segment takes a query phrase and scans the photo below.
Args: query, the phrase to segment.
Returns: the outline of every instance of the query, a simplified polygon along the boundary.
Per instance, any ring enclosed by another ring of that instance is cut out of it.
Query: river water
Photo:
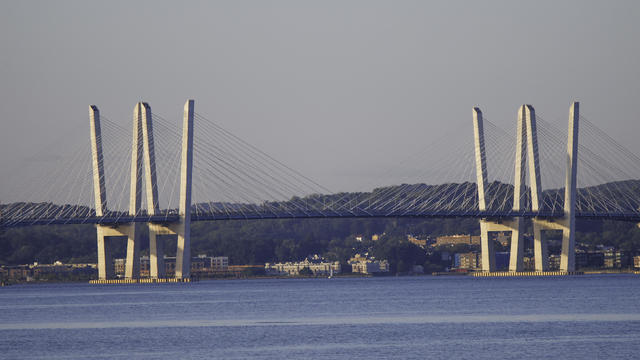
[[[572,277],[522,278],[420,277],[301,279],[223,280],[184,284],[104,285],[75,284],[21,285],[0,288],[0,358],[15,359],[179,359],[202,358],[241,359],[352,359],[358,357],[370,359],[545,359],[640,358],[640,275],[585,275]]]

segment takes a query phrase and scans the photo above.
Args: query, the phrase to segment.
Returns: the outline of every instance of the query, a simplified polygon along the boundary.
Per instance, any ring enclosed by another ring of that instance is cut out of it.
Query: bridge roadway
[[[264,213],[254,212],[250,213],[234,212],[211,214],[191,213],[191,221],[249,220],[268,219],[302,219],[325,218],[469,218],[487,219],[494,221],[506,220],[514,217],[554,219],[564,217],[564,211],[533,212],[529,211],[520,212],[514,211],[451,211],[413,212],[401,211],[396,212],[368,211],[359,209],[349,211],[345,210],[339,212],[328,210],[324,212],[313,210],[294,212],[289,211],[280,213]],[[44,225],[98,224],[107,226],[138,222],[149,223],[174,223],[179,221],[179,215],[174,213],[158,215],[141,215],[137,216],[113,214],[99,217],[65,218],[53,218],[23,219],[16,221],[9,219],[0,219],[0,228],[8,228]],[[607,213],[601,214],[590,212],[576,212],[576,218],[584,219],[640,222],[640,213]]]

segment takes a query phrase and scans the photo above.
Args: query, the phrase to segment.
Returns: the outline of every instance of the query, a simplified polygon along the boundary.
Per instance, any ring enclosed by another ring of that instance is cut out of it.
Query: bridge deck
[[[361,210],[343,211],[339,212],[331,211],[322,212],[315,210],[308,211],[273,213],[249,213],[235,212],[215,214],[203,214],[192,213],[191,222],[204,221],[238,220],[279,219],[344,218],[468,218],[491,219],[499,220],[517,217],[557,219],[564,216],[564,212],[524,212],[502,211],[486,211],[452,212],[448,211],[415,213],[407,212],[372,212]],[[136,222],[165,223],[179,222],[179,214],[169,214],[150,216],[132,216],[128,215],[73,218],[47,218],[14,220],[10,219],[3,219],[0,223],[0,227],[7,228],[43,225],[80,224],[96,224],[111,226]],[[640,214],[632,213],[609,213],[605,214],[591,213],[577,213],[576,218],[596,220],[600,219],[635,222],[640,222]]]

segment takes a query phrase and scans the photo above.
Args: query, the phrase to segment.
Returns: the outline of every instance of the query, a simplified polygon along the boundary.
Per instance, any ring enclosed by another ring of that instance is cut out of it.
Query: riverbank
[[[330,277],[326,276],[300,275],[245,275],[235,276],[235,275],[211,277],[203,276],[194,276],[189,279],[179,281],[173,278],[161,279],[142,278],[138,279],[123,279],[123,278],[104,280],[99,280],[95,278],[73,279],[36,279],[24,280],[8,279],[0,282],[0,287],[5,286],[31,284],[41,284],[70,283],[110,284],[132,284],[159,283],[196,282],[202,280],[243,280],[266,279],[311,279],[316,278],[320,279],[325,278],[359,278],[374,277],[370,274],[349,273],[347,274],[337,274]]]
[[[340,278],[356,278],[389,277],[434,276],[459,276],[482,277],[516,277],[539,276],[557,276],[580,275],[618,275],[622,274],[635,275],[640,275],[640,271],[627,270],[623,271],[607,270],[590,270],[571,273],[554,271],[546,272],[522,272],[518,273],[506,272],[485,273],[481,272],[436,272],[429,274],[397,274],[379,275],[355,273],[340,274],[336,274],[331,277],[326,276],[300,275],[254,275],[232,276],[208,277],[201,277],[195,276],[190,279],[179,281],[173,278],[163,279],[157,279],[143,278],[135,280],[125,279],[97,280],[99,279],[57,279],[21,280],[6,279],[0,282],[0,287],[4,287],[13,285],[34,284],[77,283],[106,284],[132,284],[175,283],[196,282],[202,280],[252,280],[263,279],[267,280],[271,279],[275,280],[290,279],[317,279]]]

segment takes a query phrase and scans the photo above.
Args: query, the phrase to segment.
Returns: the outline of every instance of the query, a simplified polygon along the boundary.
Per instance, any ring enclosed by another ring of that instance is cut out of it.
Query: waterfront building
[[[631,265],[630,261],[630,257],[627,252],[611,249],[604,252],[604,268],[622,268],[627,267]]]
[[[197,256],[192,258],[191,263],[191,273],[197,274],[217,272],[227,272],[229,268],[229,262],[228,257],[224,256],[211,257],[204,254],[200,254]],[[176,257],[172,257],[164,256],[165,272],[166,276],[170,277],[175,274],[176,262]],[[140,256],[140,277],[150,277],[150,260],[149,256]],[[114,268],[116,276],[124,276],[125,263],[125,259],[114,259]]]
[[[634,256],[633,259],[633,264],[634,268],[639,269],[640,269],[640,255],[638,256]]]
[[[548,262],[549,270],[558,270],[560,267],[560,255],[552,254],[554,255],[549,255],[549,260]]]
[[[349,260],[349,264],[353,273],[358,273],[369,274],[376,273],[389,272],[389,264],[387,260],[377,260],[370,258],[364,255],[357,254]]]
[[[266,273],[272,275],[299,275],[302,269],[307,268],[312,271],[314,275],[326,275],[337,274],[341,272],[341,266],[339,262],[329,262],[325,260],[317,255],[312,256],[314,257],[309,257],[302,261],[298,262],[272,263],[266,263],[264,268]]]
[[[37,262],[30,266],[32,270],[32,274],[34,278],[39,278],[49,274],[52,274],[68,272],[72,269],[70,265],[66,265],[59,261],[56,261],[52,264],[41,264],[37,263]]]
[[[481,268],[481,257],[480,253],[476,252],[469,252],[467,253],[458,253],[454,254],[454,267],[459,269],[463,269],[474,270]]]
[[[523,256],[523,261],[524,271],[534,271],[535,267],[535,261],[534,257],[530,256],[525,256],[524,258]]]
[[[7,274],[7,278],[14,279],[22,281],[27,279],[32,278],[32,272],[31,268],[27,265],[19,265],[15,266],[9,266],[5,267]]]
[[[125,272],[125,259],[119,258],[115,259],[114,260],[114,273],[116,276],[120,276],[123,277]]]
[[[90,277],[93,274],[97,273],[96,264],[65,264],[59,261],[57,261],[52,264],[41,264],[37,262],[28,265],[6,266],[0,267],[0,277],[3,279],[10,279],[20,281],[30,281],[42,279],[46,279],[54,277],[70,275],[78,275]]]
[[[211,257],[211,269],[214,271],[228,271],[229,265],[229,261],[228,257],[224,256],[219,256],[215,257]]]
[[[482,257],[480,252],[469,252],[467,253],[457,253],[453,255],[452,262],[453,268],[463,269],[470,270],[480,270],[482,267]],[[496,269],[502,270],[507,268],[509,263],[509,252],[495,252],[494,259],[495,259]]]

